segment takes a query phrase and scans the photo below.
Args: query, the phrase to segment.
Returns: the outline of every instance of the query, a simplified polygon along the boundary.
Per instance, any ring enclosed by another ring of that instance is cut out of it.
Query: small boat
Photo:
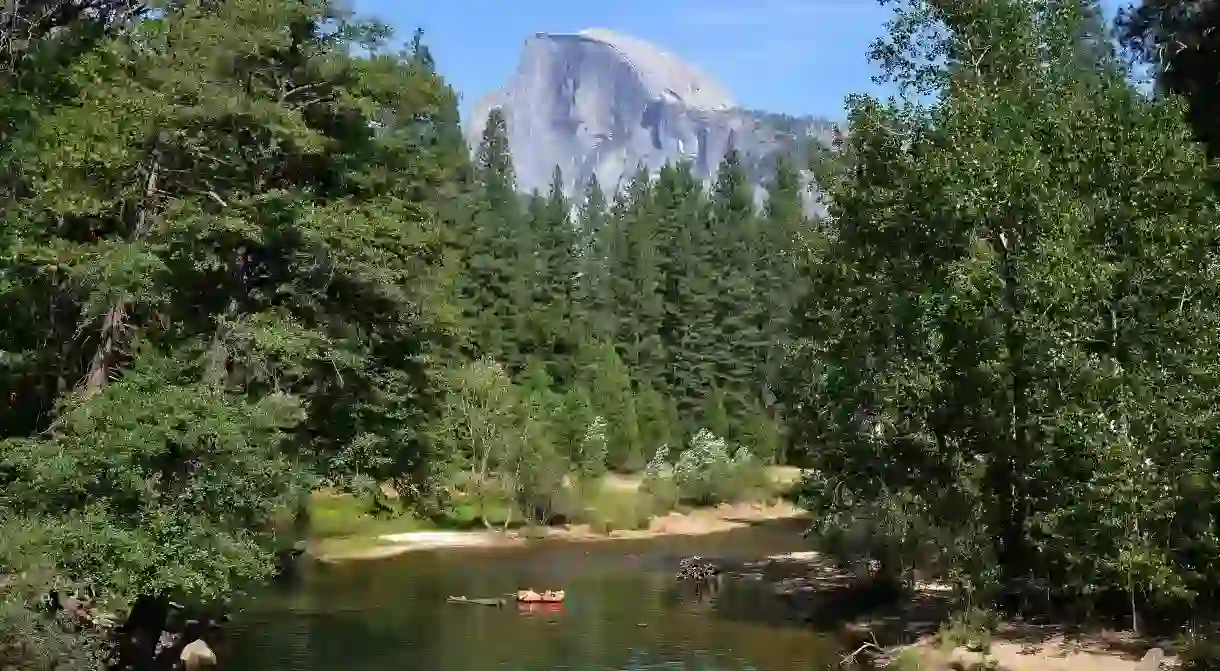
[[[553,616],[562,613],[565,608],[564,603],[560,602],[542,603],[544,602],[536,602],[532,603],[516,603],[518,614],[530,616],[543,615]]]
[[[517,595],[517,601],[521,603],[562,603],[565,597],[565,592],[562,590],[554,591],[548,590],[541,593],[530,590],[518,590]]]

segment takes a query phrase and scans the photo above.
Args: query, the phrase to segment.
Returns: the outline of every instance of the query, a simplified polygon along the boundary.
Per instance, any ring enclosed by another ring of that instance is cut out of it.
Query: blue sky
[[[443,75],[463,95],[463,112],[476,97],[502,86],[514,70],[523,41],[536,32],[568,32],[593,27],[608,28],[644,39],[686,60],[725,86],[742,106],[792,114],[813,114],[841,119],[845,95],[878,90],[869,79],[876,72],[865,56],[869,44],[882,33],[891,10],[868,0],[353,0],[358,13],[375,16],[395,27],[401,38],[408,39],[416,27],[422,27]],[[1123,0],[1103,0],[1111,10]]]

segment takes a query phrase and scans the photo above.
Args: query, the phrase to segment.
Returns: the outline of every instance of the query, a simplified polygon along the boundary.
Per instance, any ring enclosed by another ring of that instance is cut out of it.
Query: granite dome
[[[711,180],[728,148],[735,147],[743,156],[753,179],[760,184],[767,176],[778,154],[800,152],[811,142],[828,142],[833,124],[814,118],[796,118],[742,109],[722,86],[684,61],[647,42],[606,29],[591,29],[573,33],[538,33],[526,40],[515,72],[504,87],[477,100],[465,125],[470,145],[477,146],[491,109],[501,108],[506,118],[518,187],[524,191],[548,189],[555,166],[562,170],[568,195],[581,191],[594,175],[609,195],[618,190],[641,168],[654,173],[668,162],[685,159],[700,179]]]
[[[737,106],[732,96],[714,80],[687,63],[647,42],[606,29],[594,28],[581,31],[574,36],[603,44],[619,52],[624,59],[641,79],[641,83],[656,99],[667,99],[695,108],[711,110],[729,109]],[[564,38],[563,34],[540,34],[539,37]]]

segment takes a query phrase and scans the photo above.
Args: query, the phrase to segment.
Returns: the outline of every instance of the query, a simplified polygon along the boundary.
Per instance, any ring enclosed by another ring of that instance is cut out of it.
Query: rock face
[[[467,126],[470,145],[477,146],[491,109],[500,107],[505,115],[520,189],[546,191],[556,164],[562,169],[568,195],[581,190],[594,174],[609,194],[619,189],[642,166],[654,173],[670,160],[689,160],[697,176],[710,181],[728,148],[735,147],[742,153],[752,177],[761,185],[781,152],[800,154],[813,142],[829,144],[834,125],[825,120],[762,113],[739,108],[729,93],[693,67],[647,43],[606,30],[594,29],[572,34],[540,33],[527,40],[515,74],[504,88],[477,101]]]

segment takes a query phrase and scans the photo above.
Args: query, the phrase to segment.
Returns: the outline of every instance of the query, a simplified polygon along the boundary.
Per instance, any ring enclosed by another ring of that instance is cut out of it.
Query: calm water
[[[676,586],[672,576],[680,556],[695,554],[747,561],[778,552],[801,549],[799,527],[777,523],[710,536],[585,544],[539,543],[520,549],[422,551],[384,560],[338,565],[309,565],[299,586],[258,596],[230,624],[225,669],[235,671],[465,671],[636,670],[659,669],[791,671],[835,668],[837,659],[830,643],[797,623],[764,581],[727,580],[715,598],[700,597]],[[495,596],[524,587],[567,589],[567,601],[558,609],[497,608],[444,603],[447,595]]]

